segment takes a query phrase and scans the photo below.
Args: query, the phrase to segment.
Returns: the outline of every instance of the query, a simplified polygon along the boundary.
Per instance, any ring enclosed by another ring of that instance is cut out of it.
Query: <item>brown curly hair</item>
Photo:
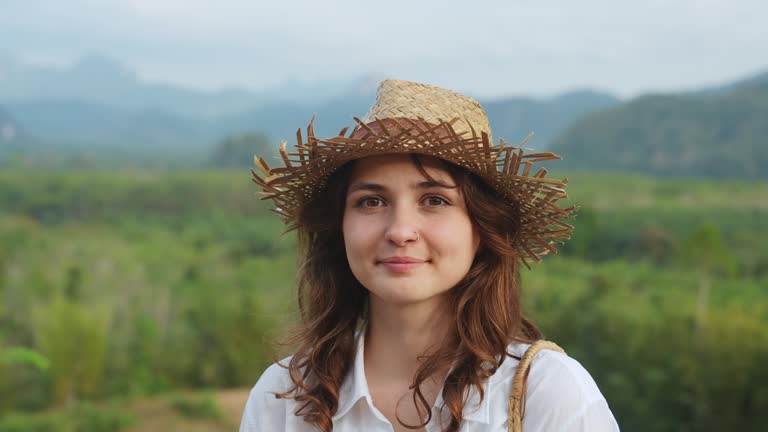
[[[448,294],[450,311],[454,316],[451,343],[424,357],[412,381],[413,400],[419,410],[429,414],[422,425],[403,425],[409,428],[420,428],[431,420],[431,409],[421,391],[421,384],[438,371],[452,368],[445,380],[442,392],[444,403],[452,417],[444,432],[458,432],[470,385],[476,387],[482,400],[484,396],[482,382],[496,371],[508,355],[506,349],[511,342],[529,343],[543,337],[537,327],[523,317],[520,304],[519,256],[512,246],[520,223],[520,210],[515,204],[503,199],[477,176],[455,165],[441,160],[465,199],[468,214],[480,237],[480,246],[468,273]],[[303,206],[297,219],[289,229],[298,232],[298,303],[301,322],[287,343],[299,345],[287,367],[293,385],[285,392],[276,395],[281,398],[292,398],[300,405],[295,414],[325,432],[332,432],[332,418],[338,408],[339,390],[344,378],[351,371],[356,349],[356,333],[366,323],[368,292],[356,279],[348,265],[342,232],[342,220],[349,177],[354,161],[343,166],[330,178],[324,191],[312,201]],[[431,181],[421,162],[423,156],[410,155],[421,174]]]

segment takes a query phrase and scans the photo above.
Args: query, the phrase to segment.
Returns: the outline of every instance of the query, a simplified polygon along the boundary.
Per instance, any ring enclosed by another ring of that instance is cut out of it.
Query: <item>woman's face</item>
[[[470,220],[463,197],[458,187],[449,188],[430,182],[419,170],[409,155],[383,155],[361,159],[355,162],[351,172],[344,210],[343,231],[346,253],[351,270],[360,283],[377,299],[392,304],[407,304],[437,300],[461,280],[470,268],[479,244],[479,238]],[[438,159],[421,157],[423,168],[436,182],[451,186],[457,186]]]

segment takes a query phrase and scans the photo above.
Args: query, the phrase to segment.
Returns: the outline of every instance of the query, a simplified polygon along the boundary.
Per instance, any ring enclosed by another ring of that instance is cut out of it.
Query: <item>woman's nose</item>
[[[420,239],[419,228],[417,221],[417,217],[414,212],[407,209],[395,209],[392,213],[390,223],[386,231],[386,239],[399,246],[403,246],[409,243],[417,242]]]

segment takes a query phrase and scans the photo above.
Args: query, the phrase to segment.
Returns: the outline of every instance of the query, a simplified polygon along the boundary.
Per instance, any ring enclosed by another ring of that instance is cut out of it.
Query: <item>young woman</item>
[[[372,109],[347,136],[346,129],[331,139],[316,139],[310,123],[305,143],[299,134],[295,153],[280,148],[285,167],[270,169],[260,157],[255,161],[264,175],[253,176],[280,215],[299,236],[299,305],[302,321],[295,341],[299,347],[294,355],[268,368],[252,390],[243,415],[240,432],[295,431],[508,431],[618,431],[618,426],[594,381],[579,363],[562,353],[556,345],[541,343],[542,333],[521,314],[519,267],[557,250],[554,245],[570,237],[572,226],[566,223],[575,210],[558,206],[556,201],[566,197],[564,180],[547,179],[545,168],[532,173],[534,162],[559,158],[551,153],[525,154],[522,148],[492,145],[487,117],[477,101],[446,89],[390,79],[381,83]]]

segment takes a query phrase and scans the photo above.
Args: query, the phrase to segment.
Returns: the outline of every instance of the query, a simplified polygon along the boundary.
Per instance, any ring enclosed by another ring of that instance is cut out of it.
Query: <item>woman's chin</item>
[[[371,291],[373,297],[379,301],[391,305],[400,306],[404,306],[428,303],[434,301],[438,301],[445,292],[441,290],[424,290],[424,284],[416,284],[399,284],[395,286],[380,287],[374,291]]]

